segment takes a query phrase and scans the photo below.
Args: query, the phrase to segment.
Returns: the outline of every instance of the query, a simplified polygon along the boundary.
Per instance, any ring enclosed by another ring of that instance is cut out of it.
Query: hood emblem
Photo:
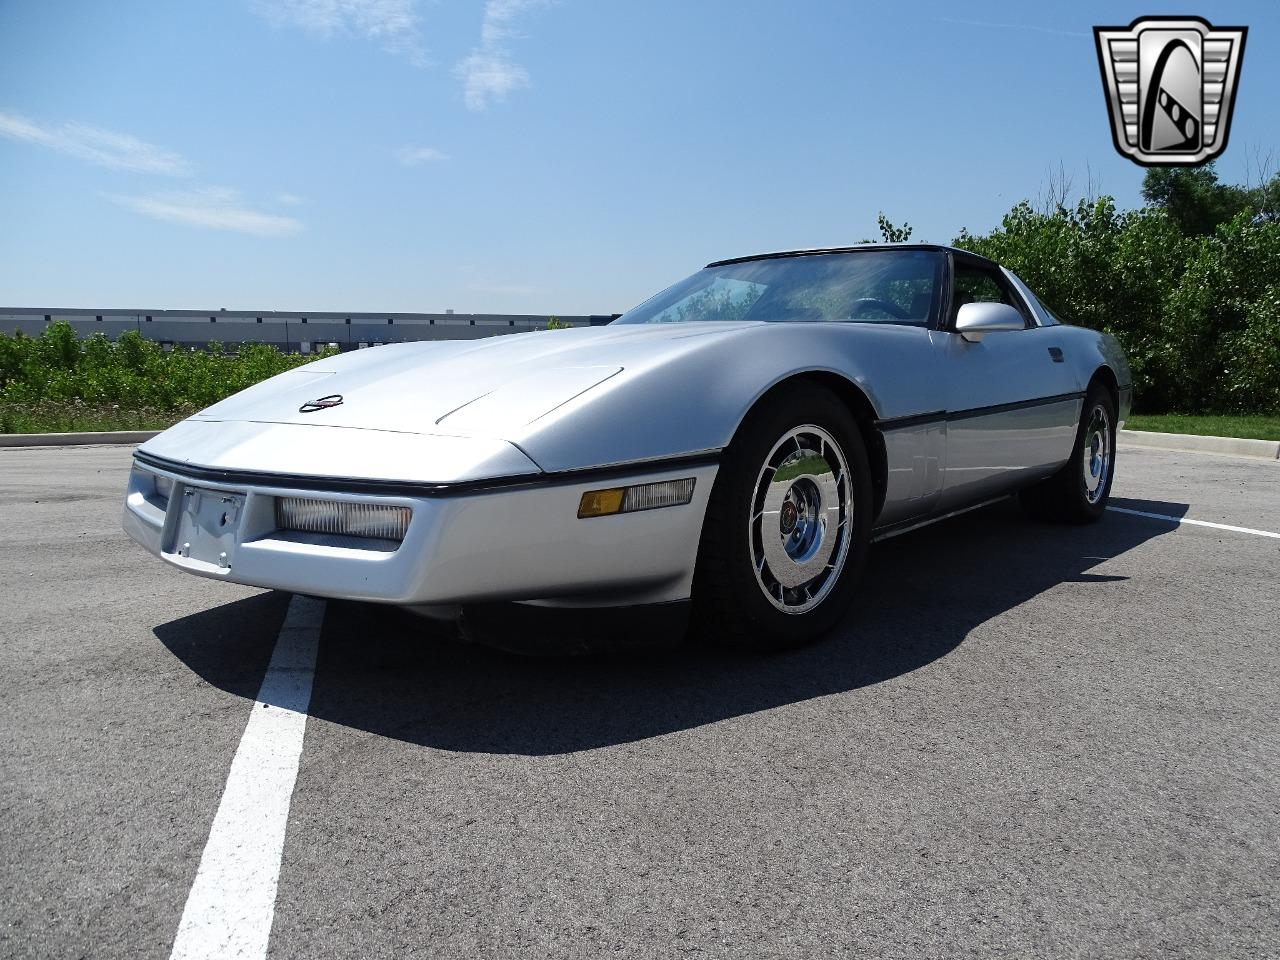
[[[304,403],[298,410],[302,413],[307,413],[330,408],[343,404],[343,399],[342,395],[330,395],[315,400]]]

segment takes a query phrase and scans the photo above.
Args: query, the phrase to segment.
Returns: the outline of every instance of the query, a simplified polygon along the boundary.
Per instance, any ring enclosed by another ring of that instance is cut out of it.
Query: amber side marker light
[[[578,518],[592,518],[686,504],[691,500],[695,482],[694,478],[685,478],[626,487],[589,491],[582,495],[577,514]]]

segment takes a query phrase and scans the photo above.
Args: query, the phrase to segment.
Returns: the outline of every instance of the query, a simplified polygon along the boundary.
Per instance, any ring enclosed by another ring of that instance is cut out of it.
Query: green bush
[[[1164,409],[1170,374],[1167,364],[1169,329],[1164,316],[1165,303],[1174,290],[1189,258],[1191,243],[1167,214],[1153,209],[1119,212],[1109,197],[1046,213],[1035,211],[1024,201],[1004,217],[1000,228],[981,238],[963,232],[954,243],[1004,264],[1021,277],[1063,320],[1115,334],[1129,358],[1138,394],[1145,403]]]
[[[100,333],[80,341],[69,324],[55,321],[37,337],[0,335],[0,405],[9,411],[6,415],[12,422],[15,409],[62,411],[56,419],[75,419],[70,412],[79,409],[145,411],[153,418],[168,414],[185,415],[269,377],[310,361],[315,358],[283,353],[269,345],[249,344],[232,353],[212,343],[207,350],[175,349],[169,352],[131,330],[113,342]]]
[[[962,231],[955,244],[997,260],[1018,274],[1063,320],[1112,333],[1125,349],[1134,375],[1137,409],[1146,412],[1268,412],[1280,409],[1280,219],[1275,215],[1277,180],[1254,190],[1219,184],[1210,167],[1194,170],[1149,172],[1144,192],[1151,204],[1133,211],[1118,211],[1109,196],[1039,211],[1024,202],[1014,207],[994,232],[978,237]]]

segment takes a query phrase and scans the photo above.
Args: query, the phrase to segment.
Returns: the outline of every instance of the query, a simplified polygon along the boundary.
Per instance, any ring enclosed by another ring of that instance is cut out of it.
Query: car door
[[[947,321],[932,336],[947,397],[945,463],[940,511],[952,510],[999,495],[1053,471],[1068,459],[1079,419],[1083,388],[1069,363],[1065,362],[1063,337],[1056,326],[1042,326],[1008,274],[986,259],[955,253],[952,258]],[[953,330],[957,312],[965,302],[1003,302],[1016,308],[1024,317],[1025,329],[987,333],[974,343]]]

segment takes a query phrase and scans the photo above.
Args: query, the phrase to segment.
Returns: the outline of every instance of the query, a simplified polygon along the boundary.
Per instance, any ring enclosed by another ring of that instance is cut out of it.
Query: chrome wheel
[[[748,526],[749,545],[757,582],[774,607],[788,614],[803,614],[819,605],[837,583],[849,552],[854,504],[847,462],[843,451],[829,432],[815,425],[804,425],[790,430],[771,449],[757,477]]]
[[[1082,452],[1082,468],[1086,499],[1091,505],[1099,502],[1104,494],[1112,463],[1112,440],[1108,414],[1102,405],[1098,405],[1093,409],[1085,435]]]

